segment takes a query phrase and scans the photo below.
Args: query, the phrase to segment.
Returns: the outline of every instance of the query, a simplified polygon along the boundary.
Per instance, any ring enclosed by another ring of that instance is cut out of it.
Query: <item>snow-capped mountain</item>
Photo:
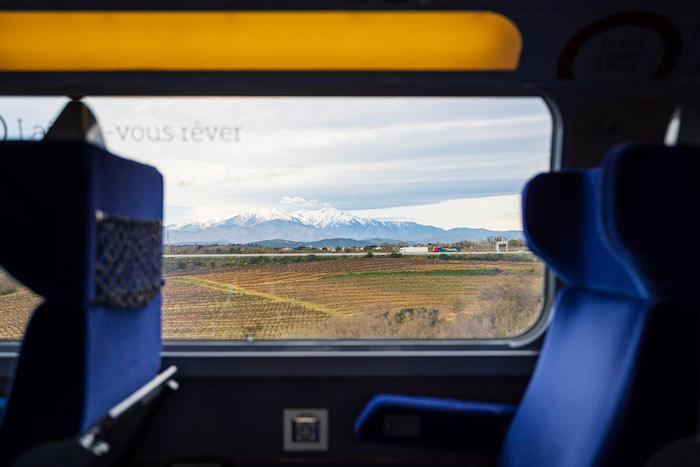
[[[292,217],[284,211],[278,208],[269,209],[249,210],[241,212],[219,224],[223,225],[250,226],[273,220],[284,220],[291,221]]]
[[[437,227],[410,222],[390,221],[363,218],[332,207],[325,207],[317,210],[300,210],[289,213],[277,208],[273,209],[253,210],[241,212],[223,221],[200,222],[166,227],[166,242],[171,244],[194,243],[235,243],[240,244],[279,239],[298,242],[315,241],[331,238],[342,238],[358,240],[373,239],[385,239],[393,241],[418,242],[455,242],[465,240],[481,240],[491,236],[504,236],[508,238],[520,238],[523,234],[519,231],[494,231],[485,229],[457,228],[447,230]]]
[[[353,223],[364,224],[368,221],[365,219],[337,209],[333,207],[324,207],[317,210],[301,210],[293,212],[291,216],[306,225],[311,225],[320,228],[324,228],[336,225],[345,225]]]

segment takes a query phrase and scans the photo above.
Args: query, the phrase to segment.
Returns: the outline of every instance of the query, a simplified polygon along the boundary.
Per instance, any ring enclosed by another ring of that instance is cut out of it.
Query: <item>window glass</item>
[[[165,177],[164,338],[185,340],[292,339],[476,339],[515,337],[529,330],[543,310],[544,266],[528,251],[521,232],[520,191],[529,177],[550,167],[551,116],[540,98],[243,98],[86,98],[99,121],[109,149],[116,154],[156,166]],[[66,100],[62,98],[0,98],[0,139],[40,139]],[[0,339],[20,339],[28,316],[40,299],[0,270]]]

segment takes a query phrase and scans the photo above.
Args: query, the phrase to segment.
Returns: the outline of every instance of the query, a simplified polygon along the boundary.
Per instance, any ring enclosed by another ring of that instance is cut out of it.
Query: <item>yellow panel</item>
[[[96,12],[0,12],[0,71],[115,71],[158,70],[163,71],[348,70],[482,71],[513,70],[517,68],[522,46],[519,29],[509,19],[492,12]]]

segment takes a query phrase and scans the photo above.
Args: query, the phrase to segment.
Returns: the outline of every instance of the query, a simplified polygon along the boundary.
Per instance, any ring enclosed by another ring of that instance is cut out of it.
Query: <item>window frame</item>
[[[544,302],[538,319],[531,328],[521,335],[508,338],[478,339],[370,339],[362,340],[340,339],[222,340],[163,340],[163,356],[165,360],[183,363],[181,359],[218,357],[223,358],[264,357],[285,362],[278,369],[288,364],[289,359],[340,357],[365,361],[366,357],[380,357],[384,359],[406,358],[422,361],[424,357],[442,357],[468,360],[489,357],[513,357],[517,360],[536,358],[551,319],[552,308],[558,287],[556,277],[545,265],[544,272]],[[558,171],[561,166],[562,119],[554,102],[545,94],[532,89],[495,86],[475,87],[471,80],[441,87],[438,78],[448,78],[456,73],[313,73],[273,73],[274,76],[285,75],[282,80],[274,82],[271,88],[251,92],[243,75],[258,75],[259,73],[236,73],[236,82],[223,93],[217,85],[207,92],[175,92],[168,89],[152,92],[153,82],[135,92],[128,80],[120,83],[121,89],[107,93],[100,91],[80,94],[86,97],[119,96],[151,96],[176,97],[180,96],[275,97],[490,97],[494,98],[525,97],[541,98],[551,117],[550,171]],[[0,378],[5,374],[6,366],[3,361],[16,358],[21,345],[20,341],[0,341]],[[54,92],[40,92],[28,82],[33,92],[27,92],[25,81],[10,87],[12,92],[3,92],[3,80],[0,80],[0,96],[33,96],[62,94]],[[329,75],[359,78],[359,82],[344,88],[342,79],[331,88],[311,93],[313,83],[325,82]],[[62,73],[58,81],[59,85],[65,78],[80,87],[81,83],[89,88],[95,85],[88,73]],[[336,374],[336,370],[321,365],[312,373],[324,375]],[[388,88],[365,88],[367,82],[381,83],[388,80],[392,85]],[[156,86],[168,73],[157,73]],[[474,75],[502,75],[498,73],[470,73]],[[127,73],[128,77],[153,73]],[[298,81],[301,76],[309,77],[309,82]],[[414,74],[418,80],[411,85],[411,78]],[[430,373],[430,363],[423,369]],[[425,88],[425,79],[432,85]],[[113,73],[102,73],[102,78]],[[28,75],[43,75],[37,72]],[[187,76],[179,76],[186,81]]]

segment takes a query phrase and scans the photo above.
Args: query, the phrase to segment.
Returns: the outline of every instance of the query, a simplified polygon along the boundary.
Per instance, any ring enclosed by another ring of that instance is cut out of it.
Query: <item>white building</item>
[[[428,253],[428,247],[426,246],[411,246],[409,247],[401,247],[399,250],[400,253]]]

